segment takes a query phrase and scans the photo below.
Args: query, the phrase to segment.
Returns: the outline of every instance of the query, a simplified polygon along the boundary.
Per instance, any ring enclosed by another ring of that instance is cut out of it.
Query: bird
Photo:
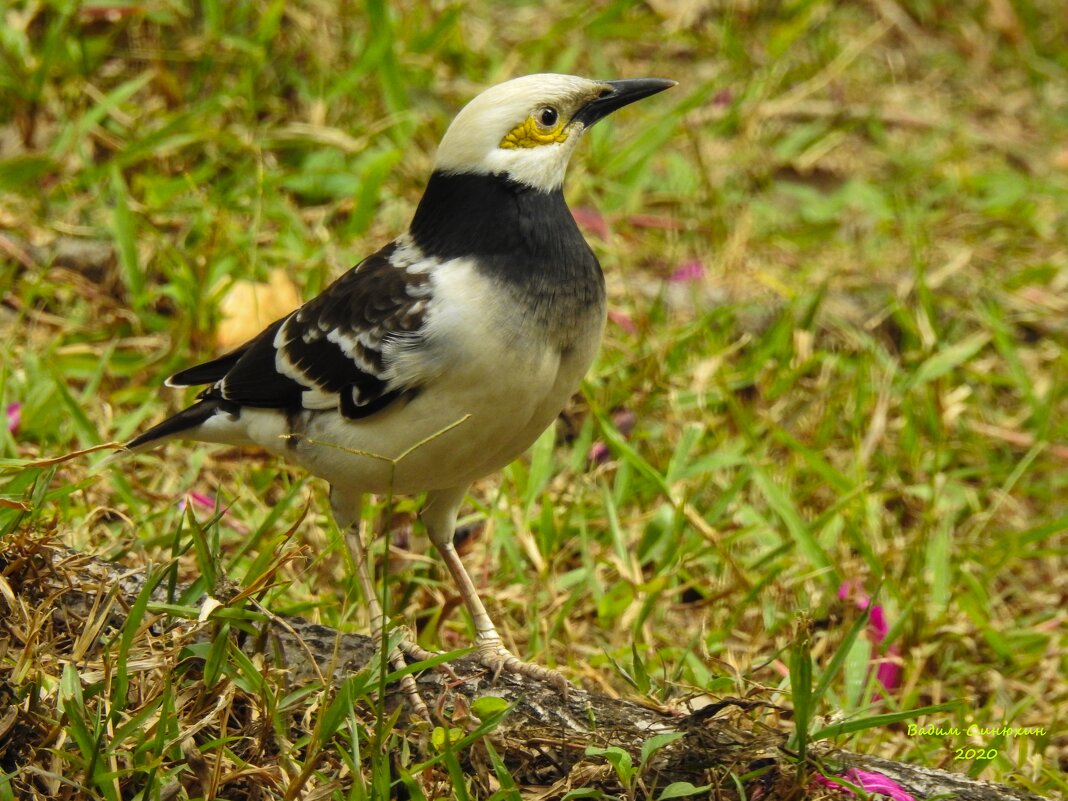
[[[334,281],[324,291],[232,351],[167,378],[168,387],[203,387],[192,404],[125,443],[126,450],[140,452],[174,439],[263,448],[327,481],[332,515],[352,552],[373,632],[381,637],[386,623],[371,580],[370,562],[359,519],[365,494],[426,494],[419,514],[430,540],[454,580],[474,627],[478,662],[498,676],[503,670],[567,687],[557,671],[520,660],[506,648],[453,544],[458,512],[472,482],[493,473],[516,459],[553,423],[596,358],[606,321],[604,272],[563,199],[565,168],[585,132],[613,112],[677,84],[662,78],[599,80],[560,74],[532,74],[487,87],[459,111],[440,140],[430,177],[407,230]],[[404,636],[397,650],[418,659],[433,655]]]

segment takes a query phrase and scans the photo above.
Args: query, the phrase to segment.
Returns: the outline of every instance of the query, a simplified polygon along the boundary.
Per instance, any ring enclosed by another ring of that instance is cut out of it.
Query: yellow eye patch
[[[498,147],[506,149],[525,148],[531,148],[547,144],[563,142],[567,139],[568,133],[562,120],[558,121],[552,128],[547,129],[538,123],[533,114],[506,135]]]

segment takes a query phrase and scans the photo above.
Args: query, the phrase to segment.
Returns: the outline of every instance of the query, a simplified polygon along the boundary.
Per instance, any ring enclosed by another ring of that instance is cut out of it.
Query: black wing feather
[[[347,417],[358,420],[384,408],[397,398],[418,389],[414,387],[388,387],[382,344],[390,336],[415,334],[422,325],[430,284],[427,274],[409,271],[389,260],[397,248],[393,243],[357,265],[297,311],[276,322],[243,347],[213,361],[182,371],[170,380],[176,385],[215,382],[199,396],[243,406],[292,410],[304,407],[308,392],[338,396],[337,408]]]

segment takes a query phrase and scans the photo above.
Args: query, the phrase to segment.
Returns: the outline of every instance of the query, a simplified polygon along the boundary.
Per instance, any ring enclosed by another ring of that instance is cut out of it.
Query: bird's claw
[[[514,655],[498,641],[482,642],[478,648],[478,660],[480,664],[492,671],[494,679],[502,673],[509,673],[530,678],[547,684],[558,690],[567,701],[569,685],[563,674],[549,668],[523,661]]]

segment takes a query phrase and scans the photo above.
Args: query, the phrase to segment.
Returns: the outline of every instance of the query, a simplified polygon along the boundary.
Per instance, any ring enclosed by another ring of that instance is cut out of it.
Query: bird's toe
[[[479,645],[478,658],[480,664],[492,671],[494,677],[504,673],[509,673],[530,678],[550,685],[560,691],[566,700],[569,686],[568,682],[562,674],[554,670],[521,660],[513,654],[498,642],[486,642]]]

